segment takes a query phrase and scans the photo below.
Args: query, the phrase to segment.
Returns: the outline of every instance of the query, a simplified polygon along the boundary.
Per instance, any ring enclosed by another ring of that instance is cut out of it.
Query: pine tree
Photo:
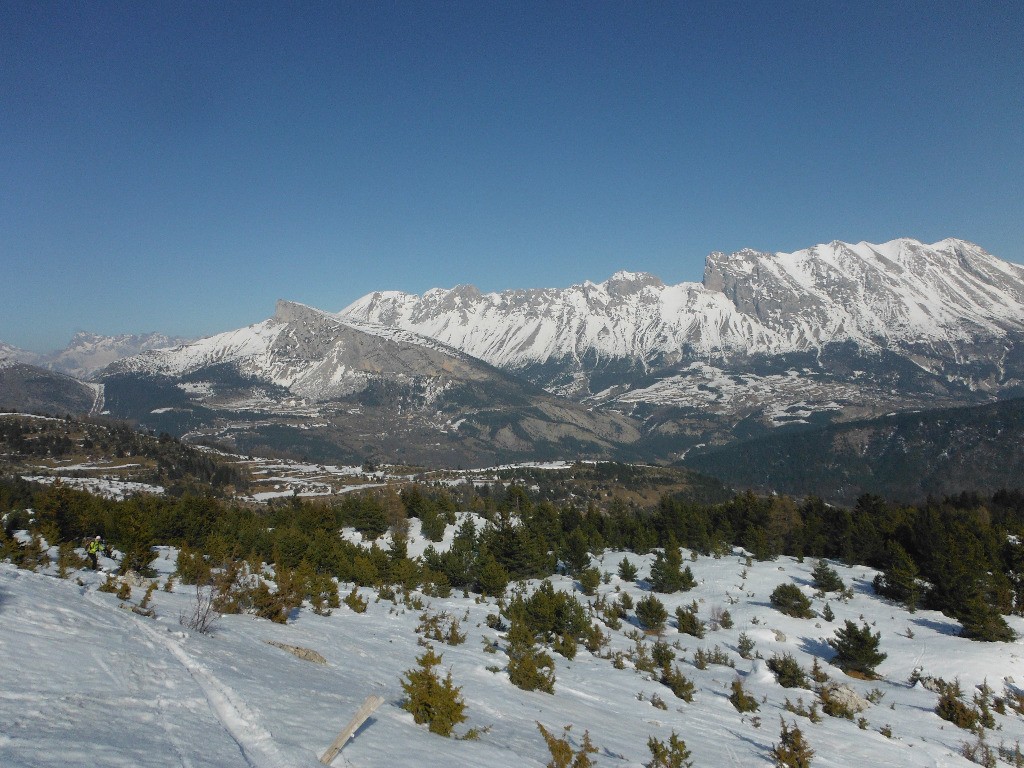
[[[670,535],[663,553],[656,553],[655,562],[651,565],[650,578],[651,587],[654,591],[664,593],[672,593],[682,590],[692,589],[695,584],[692,572],[688,566],[684,570],[682,566],[682,553],[674,536]]]
[[[785,583],[779,585],[770,596],[770,602],[775,608],[784,614],[798,618],[811,618],[815,615],[811,609],[811,602],[794,583]]]
[[[878,574],[873,581],[874,588],[877,593],[904,604],[911,611],[915,610],[920,600],[921,595],[917,580],[919,573],[918,568],[914,561],[902,546],[894,540],[887,543],[886,548],[886,553],[888,564],[882,573]]]
[[[780,718],[781,725],[780,740],[778,744],[774,745],[771,754],[777,768],[809,768],[814,753],[807,744],[800,729],[794,724],[792,728],[788,727],[784,719]]]
[[[737,677],[733,681],[731,685],[731,692],[729,699],[738,712],[744,713],[756,711],[760,708],[757,701],[754,697],[747,693],[743,686],[741,678]]]
[[[414,721],[419,724],[427,724],[431,732],[445,737],[450,736],[455,726],[466,720],[465,703],[461,696],[461,688],[454,686],[450,670],[443,681],[439,678],[434,668],[441,663],[442,657],[435,654],[432,648],[428,648],[417,660],[418,668],[406,671],[406,679],[400,681],[407,698],[402,707],[413,714]]]
[[[555,682],[554,661],[550,655],[537,649],[535,645],[535,636],[533,631],[525,620],[513,615],[508,635],[508,672],[510,681],[519,688],[529,691],[538,690],[553,695]]]
[[[652,756],[651,760],[645,764],[645,768],[692,768],[691,754],[683,741],[673,729],[667,745],[653,737],[649,737],[648,746]]]
[[[545,768],[592,768],[593,763],[589,756],[598,752],[597,748],[593,746],[589,736],[589,732],[585,731],[578,753],[574,751],[569,740],[570,726],[565,726],[563,738],[557,738],[546,729],[541,723],[537,722],[537,726],[546,742],[551,755],[551,759]]]
[[[643,628],[651,632],[659,633],[664,630],[668,616],[668,612],[664,605],[656,596],[649,594],[637,601],[635,611],[637,619]]]
[[[866,623],[859,629],[851,620],[845,620],[845,627],[835,630],[836,637],[826,642],[837,652],[831,663],[848,673],[854,673],[866,677],[874,677],[874,669],[887,658],[887,654],[879,652],[881,633],[872,634],[871,629]]]
[[[842,591],[845,587],[843,582],[837,571],[830,567],[823,559],[819,559],[812,571],[812,583],[815,588],[822,592],[835,592]]]
[[[635,581],[638,575],[638,571],[635,565],[624,557],[623,558],[618,565],[618,575],[620,579],[630,582]]]

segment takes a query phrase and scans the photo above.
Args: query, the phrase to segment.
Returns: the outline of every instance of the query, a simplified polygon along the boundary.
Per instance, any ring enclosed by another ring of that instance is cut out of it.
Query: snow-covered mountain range
[[[747,249],[728,255],[716,251],[708,257],[703,282],[667,286],[657,277],[643,273],[620,272],[601,284],[587,282],[564,289],[545,289],[483,294],[471,286],[432,290],[421,296],[395,292],[376,292],[361,298],[338,314],[347,318],[400,326],[440,339],[496,365],[511,367],[568,356],[647,357],[691,351],[700,355],[745,354],[775,354],[819,348],[828,343],[846,340],[877,347],[931,342],[944,345],[1024,329],[1024,268],[994,257],[972,243],[950,239],[929,246],[908,238],[881,244],[835,242],[792,253],[763,253]]]
[[[642,419],[648,431],[691,444],[714,442],[784,424],[869,417],[893,411],[974,403],[1024,392],[1024,268],[996,258],[978,246],[955,238],[928,245],[909,238],[879,244],[834,242],[791,253],[765,253],[749,250],[708,256],[703,282],[668,285],[648,273],[619,272],[603,283],[587,282],[564,289],[519,290],[484,294],[469,285],[417,294],[373,292],[340,311],[339,317],[389,325],[427,335],[526,378],[552,392],[592,404],[616,408]]]
[[[619,272],[599,285],[589,282],[563,289],[528,290],[483,294],[471,286],[431,290],[421,296],[398,292],[373,292],[342,310],[340,317],[395,326],[430,336],[505,369],[528,371],[545,386],[565,380],[564,369],[584,374],[573,379],[577,387],[588,384],[588,372],[607,360],[628,360],[648,370],[686,361],[720,362],[822,350],[830,344],[851,343],[866,353],[895,352],[928,369],[978,361],[992,372],[975,383],[998,390],[1005,354],[990,356],[995,346],[1024,332],[1024,268],[996,258],[974,244],[951,238],[928,246],[910,238],[877,245],[834,242],[791,253],[763,253],[746,249],[733,254],[713,253],[707,259],[703,282],[666,285],[650,274]]]
[[[30,362],[12,348],[0,348],[0,356],[87,375],[100,363],[119,357],[96,375],[107,411],[180,434],[195,429],[208,436],[216,414],[235,413],[233,424],[277,417],[331,425],[335,446],[342,420],[352,427],[353,402],[371,403],[384,422],[374,423],[364,408],[358,428],[365,446],[349,458],[368,453],[382,434],[393,440],[397,416],[416,421],[419,441],[484,439],[526,457],[532,444],[599,447],[600,456],[627,446],[630,456],[675,460],[694,448],[761,434],[779,426],[871,418],[894,412],[976,404],[1024,394],[1024,269],[963,240],[949,239],[928,245],[909,238],[881,244],[834,242],[791,253],[711,253],[701,283],[666,284],[650,274],[620,271],[604,282],[486,294],[471,286],[430,290],[421,296],[391,291],[370,293],[336,314],[282,300],[271,319],[184,345],[158,335],[109,338],[80,334],[64,352]],[[498,417],[529,405],[535,416]]]

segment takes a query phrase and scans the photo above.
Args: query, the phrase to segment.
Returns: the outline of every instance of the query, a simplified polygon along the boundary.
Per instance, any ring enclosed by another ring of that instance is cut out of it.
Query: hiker
[[[98,570],[98,556],[104,548],[101,536],[97,535],[94,539],[89,542],[87,549],[87,553],[91,566],[93,570]]]

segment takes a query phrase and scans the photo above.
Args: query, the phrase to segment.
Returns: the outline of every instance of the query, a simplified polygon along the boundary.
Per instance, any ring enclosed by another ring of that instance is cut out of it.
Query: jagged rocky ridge
[[[600,285],[588,282],[568,288],[481,293],[471,286],[432,290],[420,296],[396,292],[373,292],[345,308],[338,316],[399,327],[429,336],[527,378],[553,392],[623,410],[643,419],[649,432],[682,446],[708,441],[714,442],[784,424],[865,417],[914,408],[972,403],[1021,392],[1024,375],[1024,268],[996,258],[974,244],[952,238],[928,246],[910,238],[880,244],[835,242],[787,254],[746,251],[708,256],[703,282],[666,285],[650,274],[620,272]]]

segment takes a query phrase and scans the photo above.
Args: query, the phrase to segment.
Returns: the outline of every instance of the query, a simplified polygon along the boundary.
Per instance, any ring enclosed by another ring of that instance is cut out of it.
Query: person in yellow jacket
[[[87,547],[87,555],[93,570],[98,570],[98,556],[104,549],[101,536],[98,535],[90,541]]]

